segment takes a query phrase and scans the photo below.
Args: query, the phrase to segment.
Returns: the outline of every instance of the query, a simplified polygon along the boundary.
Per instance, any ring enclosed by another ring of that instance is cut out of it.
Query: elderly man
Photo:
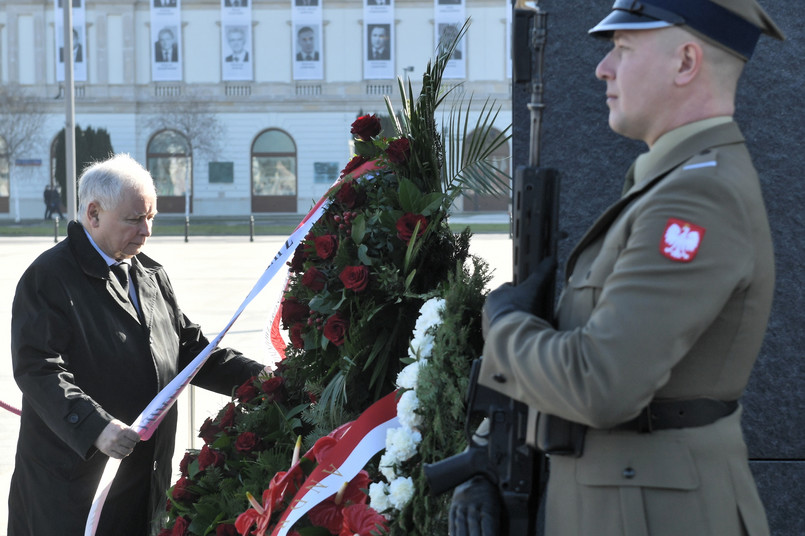
[[[484,310],[485,349],[479,382],[525,403],[539,413],[538,445],[549,454],[550,469],[546,505],[546,535],[761,536],[770,534],[765,514],[750,471],[740,424],[742,395],[761,346],[771,308],[774,280],[772,242],[758,177],[741,133],[732,118],[738,79],[762,32],[783,40],[781,31],[754,0],[616,0],[612,11],[590,33],[611,39],[612,49],[597,66],[596,77],[605,82],[610,127],[621,135],[645,142],[649,149],[628,171],[623,197],[596,221],[571,253],[554,326],[530,313],[535,299],[543,290],[547,266],[515,288],[507,284],[489,295]],[[477,480],[456,491],[451,535],[480,534],[481,529],[466,522],[472,511],[485,510],[485,481]]]
[[[97,535],[146,535],[165,504],[165,490],[169,487],[177,414],[174,406],[148,441],[140,441],[137,432],[128,426],[162,388],[208,344],[199,326],[189,321],[180,308],[164,268],[141,252],[151,232],[156,210],[156,194],[150,174],[128,155],[119,155],[88,168],[79,180],[80,222],[70,222],[66,239],[38,257],[20,278],[13,304],[11,329],[13,373],[23,395],[21,425],[9,499],[9,536],[81,535],[107,457],[123,459],[101,515]],[[226,394],[264,367],[231,349],[217,348],[192,383]]]

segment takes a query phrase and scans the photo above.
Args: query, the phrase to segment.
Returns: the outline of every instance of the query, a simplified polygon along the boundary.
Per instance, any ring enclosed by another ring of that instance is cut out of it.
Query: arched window
[[[0,136],[0,212],[5,213],[9,213],[9,204],[10,188],[9,169],[10,165],[9,161],[8,148],[6,140]]]
[[[486,195],[470,190],[466,190],[463,205],[464,211],[472,212],[491,211],[507,211],[511,200],[511,189],[499,188],[496,195]],[[488,160],[496,168],[506,173],[511,174],[510,165],[510,155],[508,142],[499,146],[492,154]],[[497,130],[493,128],[489,130],[488,139],[494,139],[501,133]],[[468,138],[470,144],[474,133],[473,131]]]
[[[169,213],[180,213],[185,211],[185,197],[189,187],[190,212],[192,212],[192,153],[190,145],[186,137],[176,130],[163,130],[158,132],[150,139],[147,149],[147,168],[153,177],[158,197],[158,208],[160,212]]]
[[[297,212],[297,161],[296,146],[292,138],[286,133],[278,129],[267,129],[260,133],[253,142],[251,151],[252,189],[252,212]]]

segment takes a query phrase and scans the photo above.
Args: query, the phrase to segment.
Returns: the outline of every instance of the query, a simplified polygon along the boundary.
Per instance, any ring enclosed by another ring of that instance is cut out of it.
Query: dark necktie
[[[123,263],[121,262],[110,266],[111,271],[115,274],[121,286],[128,296],[129,280],[129,269],[130,267],[128,263]]]

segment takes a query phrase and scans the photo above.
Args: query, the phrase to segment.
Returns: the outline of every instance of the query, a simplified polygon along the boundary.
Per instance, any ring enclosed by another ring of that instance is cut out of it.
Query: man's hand
[[[483,476],[476,476],[455,488],[449,511],[449,536],[497,536],[499,531],[501,508],[501,500],[496,486]]]
[[[114,418],[104,429],[93,444],[103,453],[112,458],[121,459],[131,454],[136,444],[140,439],[138,433],[132,428],[120,421]]]
[[[490,326],[497,320],[508,313],[519,311],[533,313],[537,304],[542,302],[550,284],[557,265],[555,257],[547,257],[541,261],[534,272],[516,286],[507,282],[491,292],[487,297],[484,307]]]

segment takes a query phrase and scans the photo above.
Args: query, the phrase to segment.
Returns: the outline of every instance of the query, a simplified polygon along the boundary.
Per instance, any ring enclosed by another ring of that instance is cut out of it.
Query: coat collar
[[[110,294],[130,315],[139,320],[137,313],[133,306],[116,280],[112,275],[106,261],[93,246],[89,240],[82,224],[76,221],[71,221],[68,225],[67,233],[71,249],[78,264],[86,275],[107,281],[107,288]],[[131,259],[131,275],[134,280],[141,312],[146,323],[149,323],[159,290],[155,274],[162,266],[144,254],[140,253]]]
[[[588,230],[572,251],[566,264],[565,277],[570,277],[579,254],[600,235],[605,232],[623,209],[635,199],[650,189],[672,171],[695,155],[714,147],[745,142],[744,138],[737,124],[733,121],[719,123],[708,127],[708,123],[690,125],[690,136],[671,138],[680,141],[660,145],[655,153],[651,151],[640,156],[648,159],[639,166],[633,164],[627,175],[627,186],[633,183],[622,197],[605,211]]]

